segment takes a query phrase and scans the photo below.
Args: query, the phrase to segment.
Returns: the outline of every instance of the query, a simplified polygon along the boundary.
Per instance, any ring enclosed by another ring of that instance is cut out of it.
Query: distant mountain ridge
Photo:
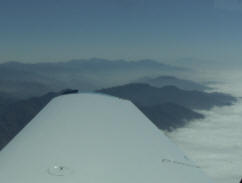
[[[208,110],[215,106],[219,106],[230,105],[237,100],[229,95],[221,93],[209,93],[197,91],[188,91],[180,89],[174,86],[167,86],[160,88],[153,87],[147,84],[137,83],[130,84],[99,90],[98,92],[104,93],[118,97],[130,100],[137,104],[141,106],[151,106],[160,104],[165,103],[172,103],[186,107],[190,109],[203,109]]]
[[[85,59],[73,60],[66,62],[55,62],[37,63],[33,64],[29,63],[22,63],[14,61],[1,64],[0,63],[0,68],[10,68],[18,70],[29,70],[31,69],[35,71],[45,70],[53,70],[51,71],[58,69],[62,71],[65,70],[69,70],[73,71],[78,70],[78,71],[82,70],[87,71],[94,70],[96,71],[112,69],[127,69],[127,68],[131,69],[139,67],[140,68],[162,69],[179,70],[186,70],[185,68],[173,66],[166,64],[161,63],[150,59],[133,61],[119,60],[110,60],[98,58],[95,58],[91,59]]]
[[[200,119],[204,117],[203,115],[199,113],[194,111],[193,109],[199,109],[208,110],[215,106],[219,106],[230,105],[234,103],[237,99],[229,95],[221,93],[209,93],[198,91],[188,91],[180,89],[174,86],[167,86],[160,88],[153,87],[147,84],[133,83],[125,85],[104,89],[97,91],[98,92],[107,94],[132,101],[159,129],[168,130],[172,130],[177,128],[182,127],[192,120],[196,119]]]
[[[36,96],[41,95],[49,91],[58,91],[64,88],[75,88],[78,86],[79,91],[92,91],[97,89],[110,87],[119,84],[125,84],[142,77],[147,76],[154,76],[166,73],[180,72],[184,72],[186,69],[165,64],[152,60],[127,61],[123,60],[116,60],[114,61],[103,59],[94,58],[96,59],[88,59],[74,60],[67,62],[45,63],[30,64],[15,62],[8,62],[0,65],[0,91],[11,93],[16,96],[23,96],[23,98],[27,98],[30,96]]]
[[[176,77],[172,76],[161,76],[153,78],[149,77],[146,77],[136,81],[138,83],[146,83],[152,86],[161,88],[162,87],[169,85],[175,86],[181,89],[186,90],[194,90],[203,91],[211,89],[207,86],[190,80],[180,79]]]

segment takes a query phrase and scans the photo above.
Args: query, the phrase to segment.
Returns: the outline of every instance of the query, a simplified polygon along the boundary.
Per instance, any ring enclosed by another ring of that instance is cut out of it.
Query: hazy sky
[[[111,59],[134,59],[151,58],[155,59],[193,57],[209,60],[221,60],[225,62],[236,61],[241,61],[242,45],[242,0],[37,0],[0,0],[0,62],[15,60],[28,62],[45,61],[62,61],[71,59],[84,58],[99,57]]]

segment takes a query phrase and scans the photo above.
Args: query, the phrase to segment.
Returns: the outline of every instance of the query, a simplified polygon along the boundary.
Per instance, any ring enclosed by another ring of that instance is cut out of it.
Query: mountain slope
[[[189,121],[196,119],[201,119],[205,117],[203,115],[198,113],[179,105],[171,103],[164,103],[159,105],[151,106],[147,106],[141,107],[143,106],[138,106],[141,111],[160,129],[172,131],[170,130],[174,129],[185,126]]]
[[[2,109],[0,113],[0,149],[10,141],[29,121],[55,96],[59,95],[59,93],[49,93],[40,97],[36,97],[25,100],[19,100],[8,104],[4,103],[4,107],[2,107]]]
[[[210,89],[210,88],[204,85],[188,80],[180,79],[173,76],[159,76],[154,78],[146,77],[137,81],[139,83],[146,83],[152,86],[161,88],[162,87],[169,85],[175,86],[181,89],[186,90],[195,90],[202,91]]]
[[[165,103],[172,103],[186,107],[192,109],[210,109],[215,106],[230,105],[237,100],[232,96],[220,93],[208,93],[197,91],[190,91],[182,90],[176,87],[172,86],[168,86],[161,88],[156,88],[146,84],[134,83],[136,84],[130,84],[99,90],[98,92],[107,94],[122,98],[127,99],[132,101],[140,106],[150,106],[157,105]]]

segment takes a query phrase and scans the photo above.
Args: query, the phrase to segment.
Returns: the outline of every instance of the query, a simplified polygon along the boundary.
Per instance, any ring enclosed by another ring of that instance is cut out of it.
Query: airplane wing
[[[98,94],[70,94],[55,98],[0,152],[0,181],[4,183],[159,183],[212,183],[201,170],[201,169],[191,161],[142,113],[129,101],[109,96]]]

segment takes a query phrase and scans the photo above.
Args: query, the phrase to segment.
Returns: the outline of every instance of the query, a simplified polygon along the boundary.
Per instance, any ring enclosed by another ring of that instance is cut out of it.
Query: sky
[[[203,60],[212,60],[224,63],[233,62],[240,62],[242,45],[242,25],[241,21],[242,17],[242,0],[37,0],[0,0],[0,63],[8,61],[36,62],[63,61],[73,59],[88,58],[125,59],[129,60],[146,59],[154,59],[159,60],[166,59],[195,58]]]

